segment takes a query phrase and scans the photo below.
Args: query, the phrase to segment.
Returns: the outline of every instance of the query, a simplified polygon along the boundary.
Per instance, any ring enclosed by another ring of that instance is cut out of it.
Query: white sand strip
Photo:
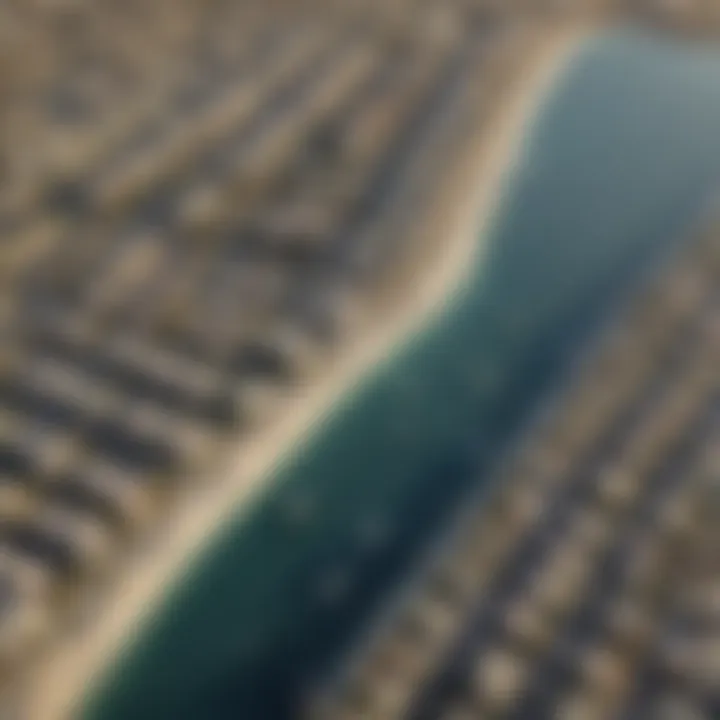
[[[533,53],[522,47],[524,71],[506,98],[500,98],[490,127],[473,140],[457,177],[445,179],[438,197],[443,204],[434,210],[432,221],[424,224],[421,246],[430,243],[410,275],[386,310],[349,338],[324,368],[323,377],[306,384],[283,408],[283,412],[261,431],[240,441],[225,474],[181,495],[164,532],[141,558],[133,558],[122,568],[122,574],[100,615],[81,633],[61,642],[31,677],[29,697],[23,699],[28,720],[61,720],[76,716],[78,703],[133,636],[141,630],[144,621],[200,551],[206,548],[224,522],[237,516],[239,508],[261,490],[288,449],[305,440],[336,401],[409,336],[417,332],[456,290],[476,263],[480,235],[490,222],[509,170],[515,162],[529,122],[559,72],[588,35],[584,29],[561,32],[541,40]]]

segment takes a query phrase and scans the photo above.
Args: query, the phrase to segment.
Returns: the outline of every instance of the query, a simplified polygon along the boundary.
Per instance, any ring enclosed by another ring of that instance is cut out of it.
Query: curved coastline
[[[307,385],[291,402],[291,411],[275,423],[241,443],[226,478],[200,493],[190,493],[182,500],[168,531],[148,556],[133,561],[123,573],[124,578],[110,605],[82,638],[59,648],[32,684],[42,683],[45,693],[33,697],[28,717],[40,720],[68,717],[74,712],[90,679],[100,677],[110,666],[110,661],[128,648],[128,627],[137,630],[152,620],[153,612],[171,597],[174,587],[201,555],[213,545],[227,523],[237,521],[238,512],[245,512],[256,493],[267,491],[267,482],[304,442],[319,432],[321,424],[329,421],[338,400],[351,396],[388,356],[434,320],[453,299],[477,262],[475,255],[483,249],[478,240],[478,223],[487,230],[510,167],[519,159],[526,126],[532,119],[534,107],[545,95],[570,56],[581,47],[585,31],[549,38],[527,63],[532,67],[497,114],[490,130],[493,139],[491,152],[479,156],[472,174],[479,193],[474,191],[452,218],[452,231],[443,235],[452,239],[437,256],[432,270],[417,268],[428,279],[400,297],[394,309],[384,320],[353,337],[332,361],[325,379]]]
[[[305,426],[271,473],[260,478],[255,502],[225,509],[228,520],[208,539],[198,560],[181,567],[192,571],[192,582],[181,584],[179,574],[143,622],[145,634],[140,644],[128,638],[129,662],[109,665],[105,695],[90,709],[92,718],[157,717],[237,717],[237,682],[250,668],[267,665],[267,655],[287,656],[287,643],[321,645],[348,596],[345,576],[333,572],[338,566],[358,571],[346,549],[327,545],[346,544],[360,515],[381,505],[393,521],[428,528],[434,525],[419,516],[446,492],[437,481],[458,474],[458,426],[473,443],[502,418],[493,417],[483,431],[475,421],[479,400],[468,397],[529,371],[517,363],[529,350],[545,369],[529,366],[537,381],[548,365],[536,341],[577,316],[575,305],[615,294],[660,245],[681,239],[712,188],[720,182],[720,149],[712,143],[720,116],[717,57],[640,34],[615,33],[587,46],[589,57],[575,64],[558,97],[533,116],[531,164],[516,164],[502,209],[492,208],[502,217],[498,227],[486,227],[492,255],[478,261],[478,283],[457,282],[403,338],[358,375],[358,381],[323,408],[311,429]],[[306,490],[316,495],[321,507],[279,507]],[[529,389],[521,387],[494,406],[519,410]],[[566,327],[549,345],[573,346]],[[367,576],[359,575],[351,599],[368,584]],[[309,658],[291,651],[288,660],[298,666]],[[265,696],[276,695],[277,683],[265,688]],[[421,307],[407,303],[417,319]],[[580,311],[581,325],[593,321]],[[322,599],[307,593],[321,589]]]
[[[287,663],[306,668],[309,648],[316,655],[346,611],[375,582],[358,564],[358,534],[377,543],[377,523],[358,528],[357,521],[381,507],[400,531],[433,528],[435,506],[447,500],[446,480],[461,474],[462,442],[499,442],[497,428],[519,414],[540,380],[547,382],[547,346],[574,347],[567,324],[592,325],[589,305],[606,304],[660,245],[681,239],[710,189],[719,185],[720,149],[711,144],[720,116],[717,58],[637,34],[616,33],[590,44],[556,97],[533,116],[530,163],[514,164],[508,195],[492,214],[502,220],[489,230],[490,257],[477,256],[476,283],[460,282],[442,297],[418,326],[359,376],[361,380],[331,404],[303,443],[297,443],[268,477],[249,517],[243,504],[212,538],[192,568],[192,581],[176,586],[142,639],[109,680],[108,691],[90,717],[107,719],[130,717],[237,717],[239,680],[259,666],[274,683],[256,691],[273,698]],[[388,548],[398,547],[397,530],[381,555],[365,555],[364,563],[387,565]],[[501,386],[524,377],[532,382],[506,391]],[[478,427],[478,408],[495,413]],[[687,134],[688,111],[697,133]],[[248,717],[289,717],[251,712]],[[317,506],[302,501],[306,491]],[[472,483],[478,485],[476,461]]]

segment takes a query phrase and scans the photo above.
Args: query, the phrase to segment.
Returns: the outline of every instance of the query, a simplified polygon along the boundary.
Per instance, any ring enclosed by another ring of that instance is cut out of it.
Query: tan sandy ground
[[[405,282],[393,284],[401,288],[385,306],[382,314],[374,313],[323,368],[323,377],[306,384],[283,408],[283,413],[261,431],[240,442],[228,470],[202,490],[190,490],[181,497],[162,536],[157,538],[143,556],[130,560],[98,618],[80,634],[61,641],[33,676],[24,702],[28,720],[59,720],[76,716],[78,701],[108,665],[149,611],[165,598],[165,590],[198,552],[214,539],[213,531],[238,512],[238,507],[260,489],[289,448],[306,439],[317,422],[342,395],[396,346],[427,322],[429,315],[441,308],[475,263],[480,232],[490,221],[509,168],[515,160],[528,122],[558,73],[588,34],[583,28],[545,35],[532,53],[525,45],[516,51],[522,54],[522,70],[506,99],[490,98],[495,106],[491,126],[472,141],[458,174],[442,189],[441,207],[433,209],[432,222],[425,223],[419,260],[403,273]]]

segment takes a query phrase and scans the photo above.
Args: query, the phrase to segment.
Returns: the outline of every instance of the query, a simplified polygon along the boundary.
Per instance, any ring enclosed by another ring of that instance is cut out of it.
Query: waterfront
[[[278,702],[272,712],[281,716],[294,697],[277,689],[295,687],[297,668],[310,675],[327,663],[424,538],[494,458],[526,412],[561,369],[561,352],[595,321],[601,299],[618,292],[654,248],[686,232],[720,178],[720,147],[713,141],[720,117],[719,59],[711,53],[679,50],[664,42],[620,34],[591,44],[540,112],[495,224],[488,235],[489,251],[445,308],[337,407],[307,445],[290,457],[249,519],[245,514],[224,532],[123,669],[107,696],[115,708],[100,702],[95,717],[236,717],[252,695]]]

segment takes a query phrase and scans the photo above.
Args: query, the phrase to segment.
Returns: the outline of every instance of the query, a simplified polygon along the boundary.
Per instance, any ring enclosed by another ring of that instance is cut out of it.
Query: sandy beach
[[[61,720],[74,717],[84,692],[102,673],[147,616],[164,600],[169,587],[195,556],[213,542],[216,530],[261,490],[277,465],[291,448],[306,440],[337,399],[369,373],[394,347],[416,332],[439,310],[462,282],[482,248],[478,238],[491,221],[507,174],[516,162],[527,124],[532,121],[534,111],[571,55],[579,49],[587,33],[584,28],[564,31],[538,39],[534,51],[521,47],[522,68],[515,68],[516,80],[493,109],[489,125],[466,145],[463,160],[438,194],[422,228],[422,237],[413,240],[421,249],[412,265],[403,267],[400,283],[396,273],[392,298],[383,297],[384,313],[362,312],[357,328],[310,382],[306,382],[292,398],[283,399],[282,412],[263,428],[239,441],[219,476],[184,490],[163,533],[143,555],[124,564],[120,578],[102,612],[80,635],[61,640],[31,678],[28,686],[34,690],[24,700],[27,720]]]

